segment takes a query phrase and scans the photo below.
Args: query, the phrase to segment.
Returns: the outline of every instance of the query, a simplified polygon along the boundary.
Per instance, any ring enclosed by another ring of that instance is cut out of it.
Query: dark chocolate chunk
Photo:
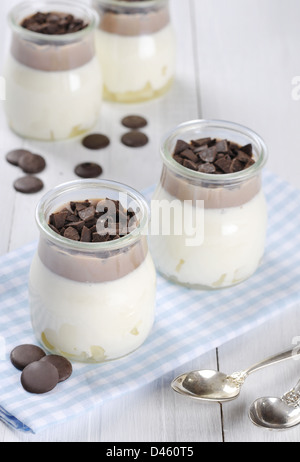
[[[190,149],[185,149],[187,150],[182,151],[180,155],[182,158],[187,159],[193,162],[197,163],[199,160],[197,155]]]
[[[189,144],[182,140],[178,140],[175,147],[174,154],[175,155],[179,154],[186,149],[190,149],[191,146]]]
[[[110,143],[110,142],[109,138],[105,135],[96,133],[95,134],[91,134],[85,137],[82,141],[83,146],[91,150],[97,150],[106,148]]]
[[[197,147],[201,147],[205,145],[207,145],[211,142],[211,138],[203,138],[201,139],[193,140],[192,139],[191,144]]]
[[[31,154],[31,152],[27,150],[21,149],[17,149],[11,151],[6,154],[6,160],[11,164],[15,166],[19,166],[19,162],[21,157],[25,154]]]
[[[95,217],[95,214],[96,210],[94,206],[90,206],[90,207],[85,208],[78,213],[78,214],[81,219],[81,220],[85,221],[85,222],[90,220]]]
[[[215,145],[216,151],[219,153],[227,153],[229,148],[227,140],[219,140],[221,141],[217,141],[217,143]]]
[[[244,166],[242,162],[240,162],[237,158],[233,160],[232,160],[230,168],[230,173],[235,173],[243,170],[244,168]]]
[[[16,191],[26,194],[29,194],[36,193],[43,189],[44,185],[42,181],[38,178],[34,176],[25,176],[18,179],[14,182],[14,187]]]
[[[198,169],[198,165],[196,163],[191,161],[187,159],[185,159],[183,163],[183,166],[188,169],[197,171]]]
[[[149,140],[146,134],[143,133],[138,131],[131,131],[129,132],[128,132],[122,136],[121,140],[123,144],[129,147],[136,148],[145,146],[148,142]]]
[[[82,178],[88,179],[89,178],[95,178],[100,176],[103,172],[103,170],[101,166],[95,163],[89,162],[84,162],[86,163],[79,164],[75,169],[75,171],[76,175]]]
[[[41,172],[45,169],[46,165],[45,159],[41,156],[37,154],[33,154],[29,152],[21,156],[18,164],[20,168],[24,171],[24,173],[32,174],[36,174]]]
[[[81,237],[81,242],[91,242],[91,230],[85,226],[84,226],[82,230]]]
[[[26,366],[23,371],[21,375],[21,383],[24,389],[30,393],[39,394],[47,393],[48,392],[55,388],[58,383],[59,379],[59,373],[57,369],[54,365],[49,362],[43,361],[35,361]]]
[[[55,228],[60,229],[65,225],[66,217],[67,219],[68,212],[61,211],[61,212],[53,214],[50,217],[50,221],[53,226],[55,226]]]
[[[122,125],[133,130],[144,128],[146,125],[147,127],[147,121],[144,117],[135,115],[129,115],[131,116],[127,116],[122,119]]]
[[[212,147],[200,152],[199,157],[200,157],[202,161],[212,163],[214,162],[216,158],[217,152],[216,146],[214,146]]]
[[[239,150],[236,158],[237,159],[241,162],[244,163],[248,163],[251,158],[250,156],[241,150]]]
[[[50,363],[57,368],[59,377],[59,382],[62,382],[68,379],[72,374],[73,368],[72,370],[72,365],[69,360],[61,356],[57,355],[47,355],[40,360],[44,362]]]
[[[253,153],[252,152],[252,145],[250,144],[247,145],[242,147],[240,147],[240,150],[247,154],[251,157]]]
[[[64,231],[64,237],[71,240],[78,241],[80,240],[80,238],[79,234],[77,230],[71,226]]]
[[[29,344],[24,344],[16,347],[12,350],[10,355],[10,359],[12,363],[18,370],[22,370],[29,364],[33,362],[38,361],[47,354],[39,347],[35,345]]]
[[[216,166],[215,168],[214,164],[208,163],[204,163],[206,164],[202,164],[198,167],[198,171],[202,173],[210,174],[214,174],[216,171]]]
[[[230,173],[231,166],[231,162],[232,162],[231,158],[229,155],[225,155],[225,156],[216,161],[215,164],[217,167],[225,173]]]

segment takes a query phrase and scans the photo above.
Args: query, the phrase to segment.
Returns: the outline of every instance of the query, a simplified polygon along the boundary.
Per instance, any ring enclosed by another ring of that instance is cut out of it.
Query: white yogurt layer
[[[118,358],[128,354],[140,347],[150,333],[154,321],[156,293],[156,273],[152,259],[149,253],[143,263],[135,270],[124,277],[115,281],[100,283],[80,283],[58,276],[45,267],[38,255],[35,256],[31,267],[29,290],[31,311],[33,326],[37,338],[41,340],[45,347],[56,353],[64,355],[74,359],[99,362]]]
[[[79,135],[93,127],[99,117],[102,95],[102,81],[98,61],[96,57],[82,67],[66,71],[43,71],[30,68],[20,63],[10,56],[7,61],[5,73],[6,81],[6,102],[5,107],[9,125],[13,131],[24,137],[42,140],[60,140]]]
[[[168,25],[158,32],[149,35],[133,36],[126,36],[109,33],[101,30],[97,30],[96,37],[96,46],[97,52],[101,65],[105,90],[120,99],[129,93],[149,94],[157,92],[169,85],[173,78],[175,70],[175,40],[172,26]]]
[[[199,287],[216,289],[233,285],[245,280],[256,271],[263,257],[265,246],[267,223],[267,209],[264,195],[261,191],[250,201],[242,206],[223,209],[204,209],[203,244],[196,246],[187,246],[187,239],[195,239],[196,233],[192,235],[184,233],[179,236],[172,235],[166,236],[151,236],[150,241],[152,254],[158,271],[173,281],[192,287]],[[162,204],[162,214],[169,214],[168,204],[176,199],[161,187],[153,199],[167,202]],[[198,218],[192,205],[187,204],[186,216],[193,216],[195,220],[195,230],[203,227],[203,219],[200,214]],[[183,207],[183,203],[177,200],[174,206],[175,213],[171,215],[171,229],[174,229],[174,219],[180,215],[180,210],[175,210]]]

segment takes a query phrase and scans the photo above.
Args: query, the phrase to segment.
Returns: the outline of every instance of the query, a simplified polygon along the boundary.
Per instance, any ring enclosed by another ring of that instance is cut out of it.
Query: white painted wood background
[[[18,169],[9,165],[4,159],[6,151],[23,146],[44,155],[49,166],[41,175],[47,190],[60,183],[74,179],[73,168],[80,161],[96,160],[103,165],[106,178],[129,184],[140,190],[155,183],[160,176],[161,164],[158,150],[161,137],[179,123],[200,117],[226,119],[247,125],[264,137],[270,149],[269,169],[298,187],[300,175],[300,102],[292,99],[292,79],[300,74],[300,0],[171,0],[172,19],[176,30],[178,46],[178,57],[176,83],[168,95],[162,99],[142,105],[126,106],[104,104],[101,118],[97,128],[111,137],[111,146],[103,152],[91,153],[82,148],[78,140],[53,144],[22,140],[8,130],[1,106],[0,109],[0,168],[1,226],[0,255],[35,240],[38,236],[34,220],[34,212],[37,202],[44,192],[31,196],[17,194],[12,187],[13,180],[20,175]],[[170,388],[170,381],[179,373],[198,368],[217,368],[228,373],[245,368],[270,355],[291,347],[293,338],[300,336],[299,306],[295,306],[261,327],[205,355],[133,394],[127,395],[106,404],[85,416],[37,435],[26,435],[13,431],[0,422],[0,442],[56,442],[60,441],[149,442],[287,442],[300,441],[300,426],[286,432],[276,433],[254,427],[248,417],[249,406],[255,398],[266,395],[281,396],[297,382],[300,376],[300,362],[283,363],[252,375],[246,382],[239,400],[222,406],[191,402],[175,394]],[[150,144],[138,153],[121,145],[119,139],[124,130],[119,122],[122,116],[137,112],[145,115],[150,123],[146,130],[151,140]],[[4,63],[10,36],[6,18],[7,13],[17,0],[0,0],[0,66]]]

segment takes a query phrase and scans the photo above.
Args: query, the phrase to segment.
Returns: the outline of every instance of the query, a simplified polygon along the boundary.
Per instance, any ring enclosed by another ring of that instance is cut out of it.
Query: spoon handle
[[[261,369],[274,364],[290,359],[299,359],[300,351],[300,349],[294,348],[293,349],[286,351],[266,359],[252,366],[246,370],[244,372],[246,376],[247,376]]]

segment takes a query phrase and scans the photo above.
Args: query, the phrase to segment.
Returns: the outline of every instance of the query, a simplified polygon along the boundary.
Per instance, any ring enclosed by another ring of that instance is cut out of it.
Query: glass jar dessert
[[[267,149],[262,139],[257,134],[245,127],[230,122],[198,120],[182,124],[170,133],[162,144],[161,151],[163,162],[163,168],[160,182],[154,194],[152,204],[157,203],[156,208],[169,223],[169,230],[163,230],[162,226],[158,226],[159,214],[152,211],[152,218],[156,231],[151,228],[150,247],[158,271],[174,282],[194,289],[217,289],[232,286],[246,280],[257,271],[264,254],[267,225],[267,208],[262,185],[262,171],[267,161]]]
[[[142,345],[151,331],[155,316],[156,286],[156,271],[148,249],[147,237],[148,225],[148,207],[143,197],[132,189],[114,182],[104,181],[79,180],[59,186],[45,195],[37,207],[36,218],[40,233],[38,249],[32,263],[30,273],[29,292],[32,326],[37,338],[49,352],[61,355],[73,360],[88,362],[104,362],[122,357],[134,351]]]
[[[94,36],[98,21],[97,13],[87,6],[65,0],[59,1],[36,0],[22,3],[13,8],[9,15],[9,21],[12,31],[11,45],[4,72],[6,80],[6,102],[5,107],[8,123],[12,130],[22,137],[48,141],[62,140],[80,135],[93,127],[99,118],[102,96],[102,79],[100,66],[95,51],[95,40]]]
[[[100,17],[99,25],[96,35],[96,47],[103,74],[104,86],[104,98],[108,100],[126,103],[139,102],[152,99],[162,95],[171,87],[175,71],[175,38],[173,28],[170,21],[169,4],[167,0],[93,0],[93,4]]]

